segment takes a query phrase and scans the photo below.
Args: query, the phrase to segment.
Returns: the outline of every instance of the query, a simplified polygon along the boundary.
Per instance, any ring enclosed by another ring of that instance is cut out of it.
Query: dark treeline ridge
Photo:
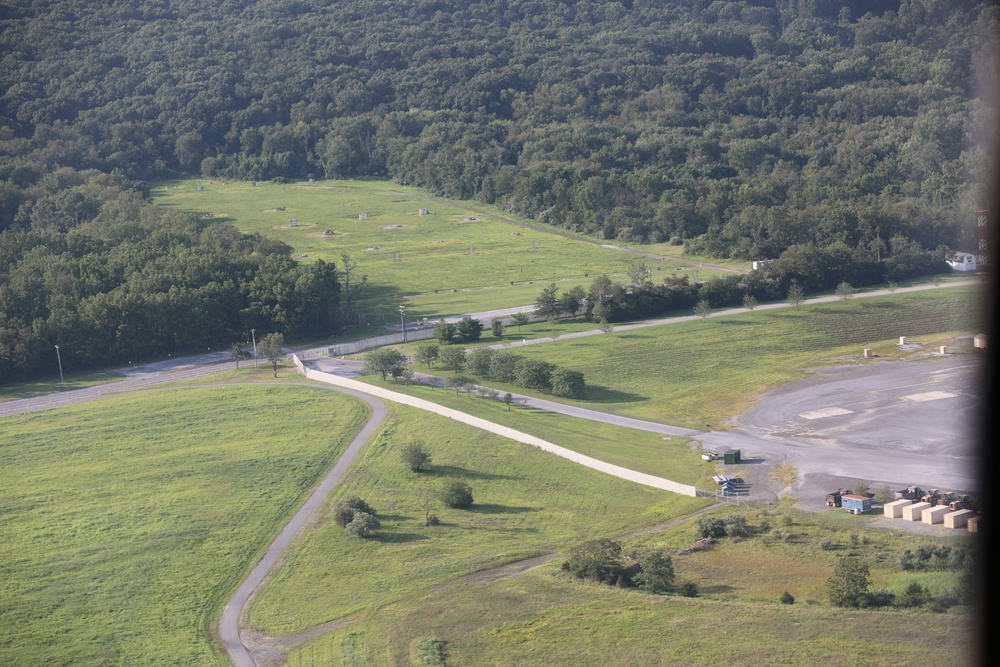
[[[746,259],[778,258],[790,245],[845,246],[879,254],[894,236],[925,248],[975,249],[975,206],[983,206],[992,119],[980,95],[995,48],[999,9],[992,0],[572,0],[262,0],[258,2],[179,0],[37,0],[0,7],[0,227],[43,224],[47,214],[78,215],[36,188],[46,173],[58,166],[103,170],[139,180],[176,172],[251,180],[307,177],[386,176],[451,197],[477,199],[576,231],[628,242],[672,241],[700,254]]]
[[[248,235],[227,224],[204,225],[192,217],[152,206],[139,186],[114,175],[61,168],[46,175],[39,184],[40,201],[75,201],[82,217],[66,230],[43,226],[0,232],[0,383],[58,373],[58,363],[71,370],[200,351],[227,349],[231,344],[251,341],[250,329],[256,328],[258,341],[268,332],[281,332],[292,336],[329,335],[340,331],[338,272],[333,264],[319,260],[307,268],[295,262],[288,245],[256,235]]]
[[[935,270],[947,249],[976,249],[975,206],[983,206],[992,157],[992,111],[981,97],[996,44],[998,6],[987,0],[503,1],[275,0],[205,3],[194,0],[38,0],[0,5],[0,381],[56,372],[52,344],[61,344],[69,368],[192,350],[244,339],[250,327],[298,337],[339,331],[337,273],[332,263],[299,268],[284,245],[152,208],[141,182],[160,176],[194,175],[248,180],[367,176],[387,177],[446,196],[495,203],[505,210],[608,240],[681,243],[689,253],[742,259],[774,259],[783,270],[769,288],[734,282],[723,302],[748,292],[775,297],[793,276],[811,291],[845,279],[858,285]],[[626,308],[621,318],[663,308],[649,305]]]

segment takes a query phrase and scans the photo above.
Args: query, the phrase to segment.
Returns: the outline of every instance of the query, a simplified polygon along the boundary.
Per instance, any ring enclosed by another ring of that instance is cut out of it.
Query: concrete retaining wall
[[[435,403],[355,380],[307,368],[303,364],[297,356],[293,354],[292,358],[299,372],[309,379],[347,388],[405,405],[429,411],[525,444],[531,445],[579,464],[617,477],[645,485],[693,497],[697,495],[694,485],[686,485],[662,478],[617,466],[578,453],[528,434]]]

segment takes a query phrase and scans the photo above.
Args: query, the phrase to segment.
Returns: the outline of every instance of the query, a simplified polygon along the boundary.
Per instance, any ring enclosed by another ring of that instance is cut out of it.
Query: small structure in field
[[[739,464],[741,461],[741,449],[730,449],[724,453],[723,460],[725,464]]]
[[[972,510],[966,509],[962,509],[945,514],[943,518],[943,523],[946,528],[956,529],[966,527],[970,521],[976,516]]]
[[[970,253],[956,252],[951,252],[946,256],[946,261],[953,270],[967,272],[972,271],[976,271],[976,256]]]
[[[884,516],[893,519],[902,517],[903,509],[907,506],[913,504],[913,499],[901,499],[885,504],[883,507]]]
[[[298,223],[299,224],[297,219],[293,219],[289,221],[289,226],[292,227],[298,227]]]
[[[358,216],[359,221],[366,221],[368,218],[368,214],[366,213],[362,213]]]
[[[418,215],[422,216],[424,215],[428,215],[428,209],[426,208],[419,208],[418,211]]]
[[[979,529],[980,515],[976,515],[968,518],[966,526],[968,531],[971,533],[978,533]]]
[[[853,514],[860,514],[871,510],[871,501],[870,497],[853,494],[844,494],[841,498],[841,506],[847,511]]]
[[[909,521],[920,521],[923,512],[931,507],[930,502],[916,502],[903,508],[903,519]]]
[[[945,515],[951,513],[951,509],[948,505],[940,504],[927,509],[922,513],[921,518],[922,522],[930,525],[942,523]]]
[[[987,345],[988,337],[986,334],[977,334],[973,339],[974,344],[974,348],[987,349]]]

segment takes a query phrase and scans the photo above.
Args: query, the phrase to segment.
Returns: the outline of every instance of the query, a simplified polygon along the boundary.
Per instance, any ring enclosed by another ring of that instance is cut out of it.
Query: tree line
[[[67,370],[137,362],[142,359],[229,348],[233,343],[251,344],[253,329],[260,343],[269,332],[294,337],[337,334],[341,331],[340,274],[333,262],[318,261],[308,267],[297,264],[288,245],[254,234],[243,234],[230,224],[203,224],[193,217],[151,206],[138,184],[93,170],[81,171],[63,167],[44,178],[39,198],[72,196],[88,214],[10,230],[0,232],[0,382],[56,374],[59,362]]]

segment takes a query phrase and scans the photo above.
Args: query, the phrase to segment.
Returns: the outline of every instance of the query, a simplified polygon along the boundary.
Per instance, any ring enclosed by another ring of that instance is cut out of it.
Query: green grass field
[[[525,357],[542,359],[566,368],[583,372],[588,386],[587,401],[556,400],[621,415],[693,428],[725,428],[728,421],[751,407],[760,393],[806,375],[809,367],[899,358],[898,337],[903,335],[922,346],[917,356],[935,351],[945,343],[952,354],[977,354],[969,335],[980,332],[986,320],[982,287],[943,288],[932,290],[706,318],[573,339],[559,339],[543,345],[511,346],[510,350]],[[413,365],[414,370],[447,376],[455,373]],[[500,389],[532,395],[530,391],[487,382]],[[536,337],[545,336],[546,323],[529,329]],[[863,360],[864,348],[871,348],[878,359]]]
[[[410,317],[432,317],[531,304],[545,283],[569,278],[589,284],[592,277],[604,273],[610,275],[624,274],[635,255],[565,236],[566,231],[548,227],[553,233],[540,232],[500,220],[501,214],[493,208],[473,202],[432,203],[422,199],[426,193],[386,181],[329,181],[280,185],[264,182],[255,188],[251,183],[196,180],[153,182],[150,189],[154,201],[161,206],[210,217],[204,220],[232,223],[244,232],[257,232],[291,245],[297,258],[307,263],[320,259],[341,263],[340,253],[347,252],[358,264],[358,272],[368,275],[370,286],[362,293],[360,304],[372,321],[379,307],[394,315],[400,302],[407,304]],[[646,259],[657,275],[695,273],[696,262]],[[719,272],[700,269],[700,280]],[[473,207],[492,215],[473,213],[463,207]],[[418,215],[419,208],[427,208],[428,215]]]
[[[271,385],[197,388],[141,393],[0,419],[0,459],[9,479],[0,489],[0,592],[0,664],[9,666],[64,665],[228,665],[209,640],[225,601],[304,499],[306,490],[326,471],[370,413],[365,404],[322,389]]]
[[[873,588],[888,588],[900,594],[909,582],[917,581],[937,594],[956,583],[956,572],[900,573],[892,564],[901,549],[927,543],[926,537],[853,528],[831,529],[822,522],[798,519],[785,523],[782,515],[747,512],[758,536],[738,540],[724,538],[710,550],[674,558],[678,584],[692,582],[699,586],[700,598],[666,597],[576,581],[559,572],[560,558],[519,575],[490,582],[470,580],[387,606],[292,650],[287,666],[421,664],[409,662],[419,639],[433,637],[443,642],[448,665],[715,665],[721,662],[756,665],[970,665],[971,621],[962,607],[949,614],[892,610],[857,611],[829,608],[824,587],[836,558],[850,551],[872,563]],[[697,537],[695,519],[627,543],[627,547],[665,546],[672,550],[686,546]],[[793,535],[787,542],[771,537],[762,520],[781,527]],[[795,605],[782,605],[777,600],[786,589],[796,597]],[[818,542],[831,535],[838,546],[832,550],[821,550]]]
[[[509,409],[501,402],[484,398],[475,393],[456,393],[454,389],[432,388],[426,384],[385,381],[373,376],[363,376],[357,379],[376,385],[421,398],[501,424],[541,438],[563,447],[606,462],[686,484],[709,488],[715,484],[709,480],[714,472],[715,465],[700,458],[699,451],[691,446],[691,438],[663,435],[574,418],[531,406],[513,406]]]
[[[329,520],[316,527],[288,556],[250,608],[247,623],[274,635],[288,634],[351,615],[370,612],[431,590],[460,576],[513,561],[559,550],[602,535],[625,533],[704,506],[705,501],[644,487],[599,473],[535,449],[423,411],[394,404],[390,420],[333,495],[356,493],[379,511],[383,527],[376,539],[358,541]],[[440,516],[442,526],[426,527],[422,500],[451,478],[465,479],[472,487],[476,501],[471,510],[448,509],[435,502],[432,511]],[[411,473],[398,458],[401,448],[418,438],[426,441],[433,463],[426,474]]]

